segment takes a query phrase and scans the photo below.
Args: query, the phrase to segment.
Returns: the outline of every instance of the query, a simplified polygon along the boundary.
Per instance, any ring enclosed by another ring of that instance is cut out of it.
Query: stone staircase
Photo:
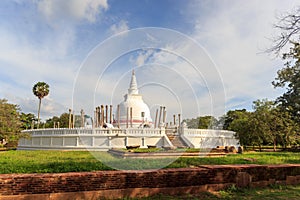
[[[188,147],[184,141],[180,138],[181,137],[177,135],[167,134],[167,135],[169,139],[173,145],[174,147],[181,148],[188,148]]]

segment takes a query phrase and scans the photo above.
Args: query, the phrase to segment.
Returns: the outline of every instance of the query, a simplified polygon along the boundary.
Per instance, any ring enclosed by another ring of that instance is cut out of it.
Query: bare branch
[[[300,39],[300,7],[299,7],[293,12],[295,13],[287,13],[276,18],[278,18],[279,19],[278,23],[274,25],[275,30],[276,29],[280,29],[281,33],[280,35],[272,39],[274,44],[271,48],[268,49],[264,52],[271,53],[275,53],[275,55],[279,56],[282,49],[289,43],[294,43],[299,41]]]

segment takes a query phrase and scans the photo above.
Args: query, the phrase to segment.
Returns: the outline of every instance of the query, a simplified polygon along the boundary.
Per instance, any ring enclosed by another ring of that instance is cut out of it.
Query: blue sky
[[[273,89],[271,83],[276,75],[276,71],[284,65],[281,60],[260,52],[271,45],[269,38],[278,34],[272,26],[276,21],[276,15],[291,11],[299,5],[300,1],[290,0],[282,1],[278,0],[252,1],[224,0],[118,0],[1,0],[0,5],[0,98],[7,98],[11,103],[19,104],[23,112],[37,113],[38,100],[32,93],[32,86],[38,81],[46,81],[50,86],[50,94],[43,101],[41,118],[45,119],[54,115],[59,115],[73,106],[76,112],[83,108],[90,114],[94,106],[102,104],[116,104],[122,100],[129,84],[131,70],[135,67],[140,91],[153,112],[160,104],[167,107],[169,120],[174,113],[182,113],[185,119],[210,114],[218,116],[231,109],[245,108],[250,109],[254,100],[265,98],[274,99],[284,91]],[[128,52],[124,55],[115,55],[118,49],[140,44],[140,49]],[[108,66],[99,66],[102,61],[109,58],[116,59]],[[150,38],[161,43],[155,48],[144,48],[152,45]],[[157,27],[159,32],[155,31],[143,27]],[[193,63],[197,68],[199,73],[193,69]],[[137,28],[141,33],[135,36]],[[108,44],[114,51],[108,51]]]

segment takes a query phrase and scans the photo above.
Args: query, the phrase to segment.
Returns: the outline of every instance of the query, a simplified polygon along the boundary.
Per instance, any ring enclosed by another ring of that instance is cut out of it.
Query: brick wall
[[[164,193],[173,195],[187,193],[195,193],[207,190],[218,190],[223,189],[233,184],[239,187],[257,187],[266,186],[270,184],[300,184],[300,164],[288,164],[286,165],[230,165],[208,166],[202,166],[198,168],[165,169],[153,171],[148,170],[140,171],[102,171],[92,172],[70,173],[36,174],[4,174],[0,175],[0,199],[63,199],[98,199],[104,197],[110,199],[126,197],[133,197],[148,196],[160,193]]]

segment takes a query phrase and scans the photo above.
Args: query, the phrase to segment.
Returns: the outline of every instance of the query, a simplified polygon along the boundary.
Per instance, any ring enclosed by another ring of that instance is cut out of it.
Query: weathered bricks
[[[4,174],[0,175],[0,199],[9,199],[13,197],[16,199],[24,199],[25,195],[36,199],[38,194],[42,198],[51,199],[60,198],[67,195],[89,195],[96,199],[100,197],[104,197],[109,198],[113,191],[115,197],[121,198],[127,196],[146,196],[158,193],[174,194],[187,193],[193,193],[205,190],[216,190],[223,189],[233,184],[239,187],[253,187],[264,186],[275,183],[284,184],[300,184],[300,164],[288,164],[286,165],[229,165],[207,166],[201,166],[197,168],[164,169],[153,171],[149,170],[137,171],[105,171],[74,173],[31,174]]]

